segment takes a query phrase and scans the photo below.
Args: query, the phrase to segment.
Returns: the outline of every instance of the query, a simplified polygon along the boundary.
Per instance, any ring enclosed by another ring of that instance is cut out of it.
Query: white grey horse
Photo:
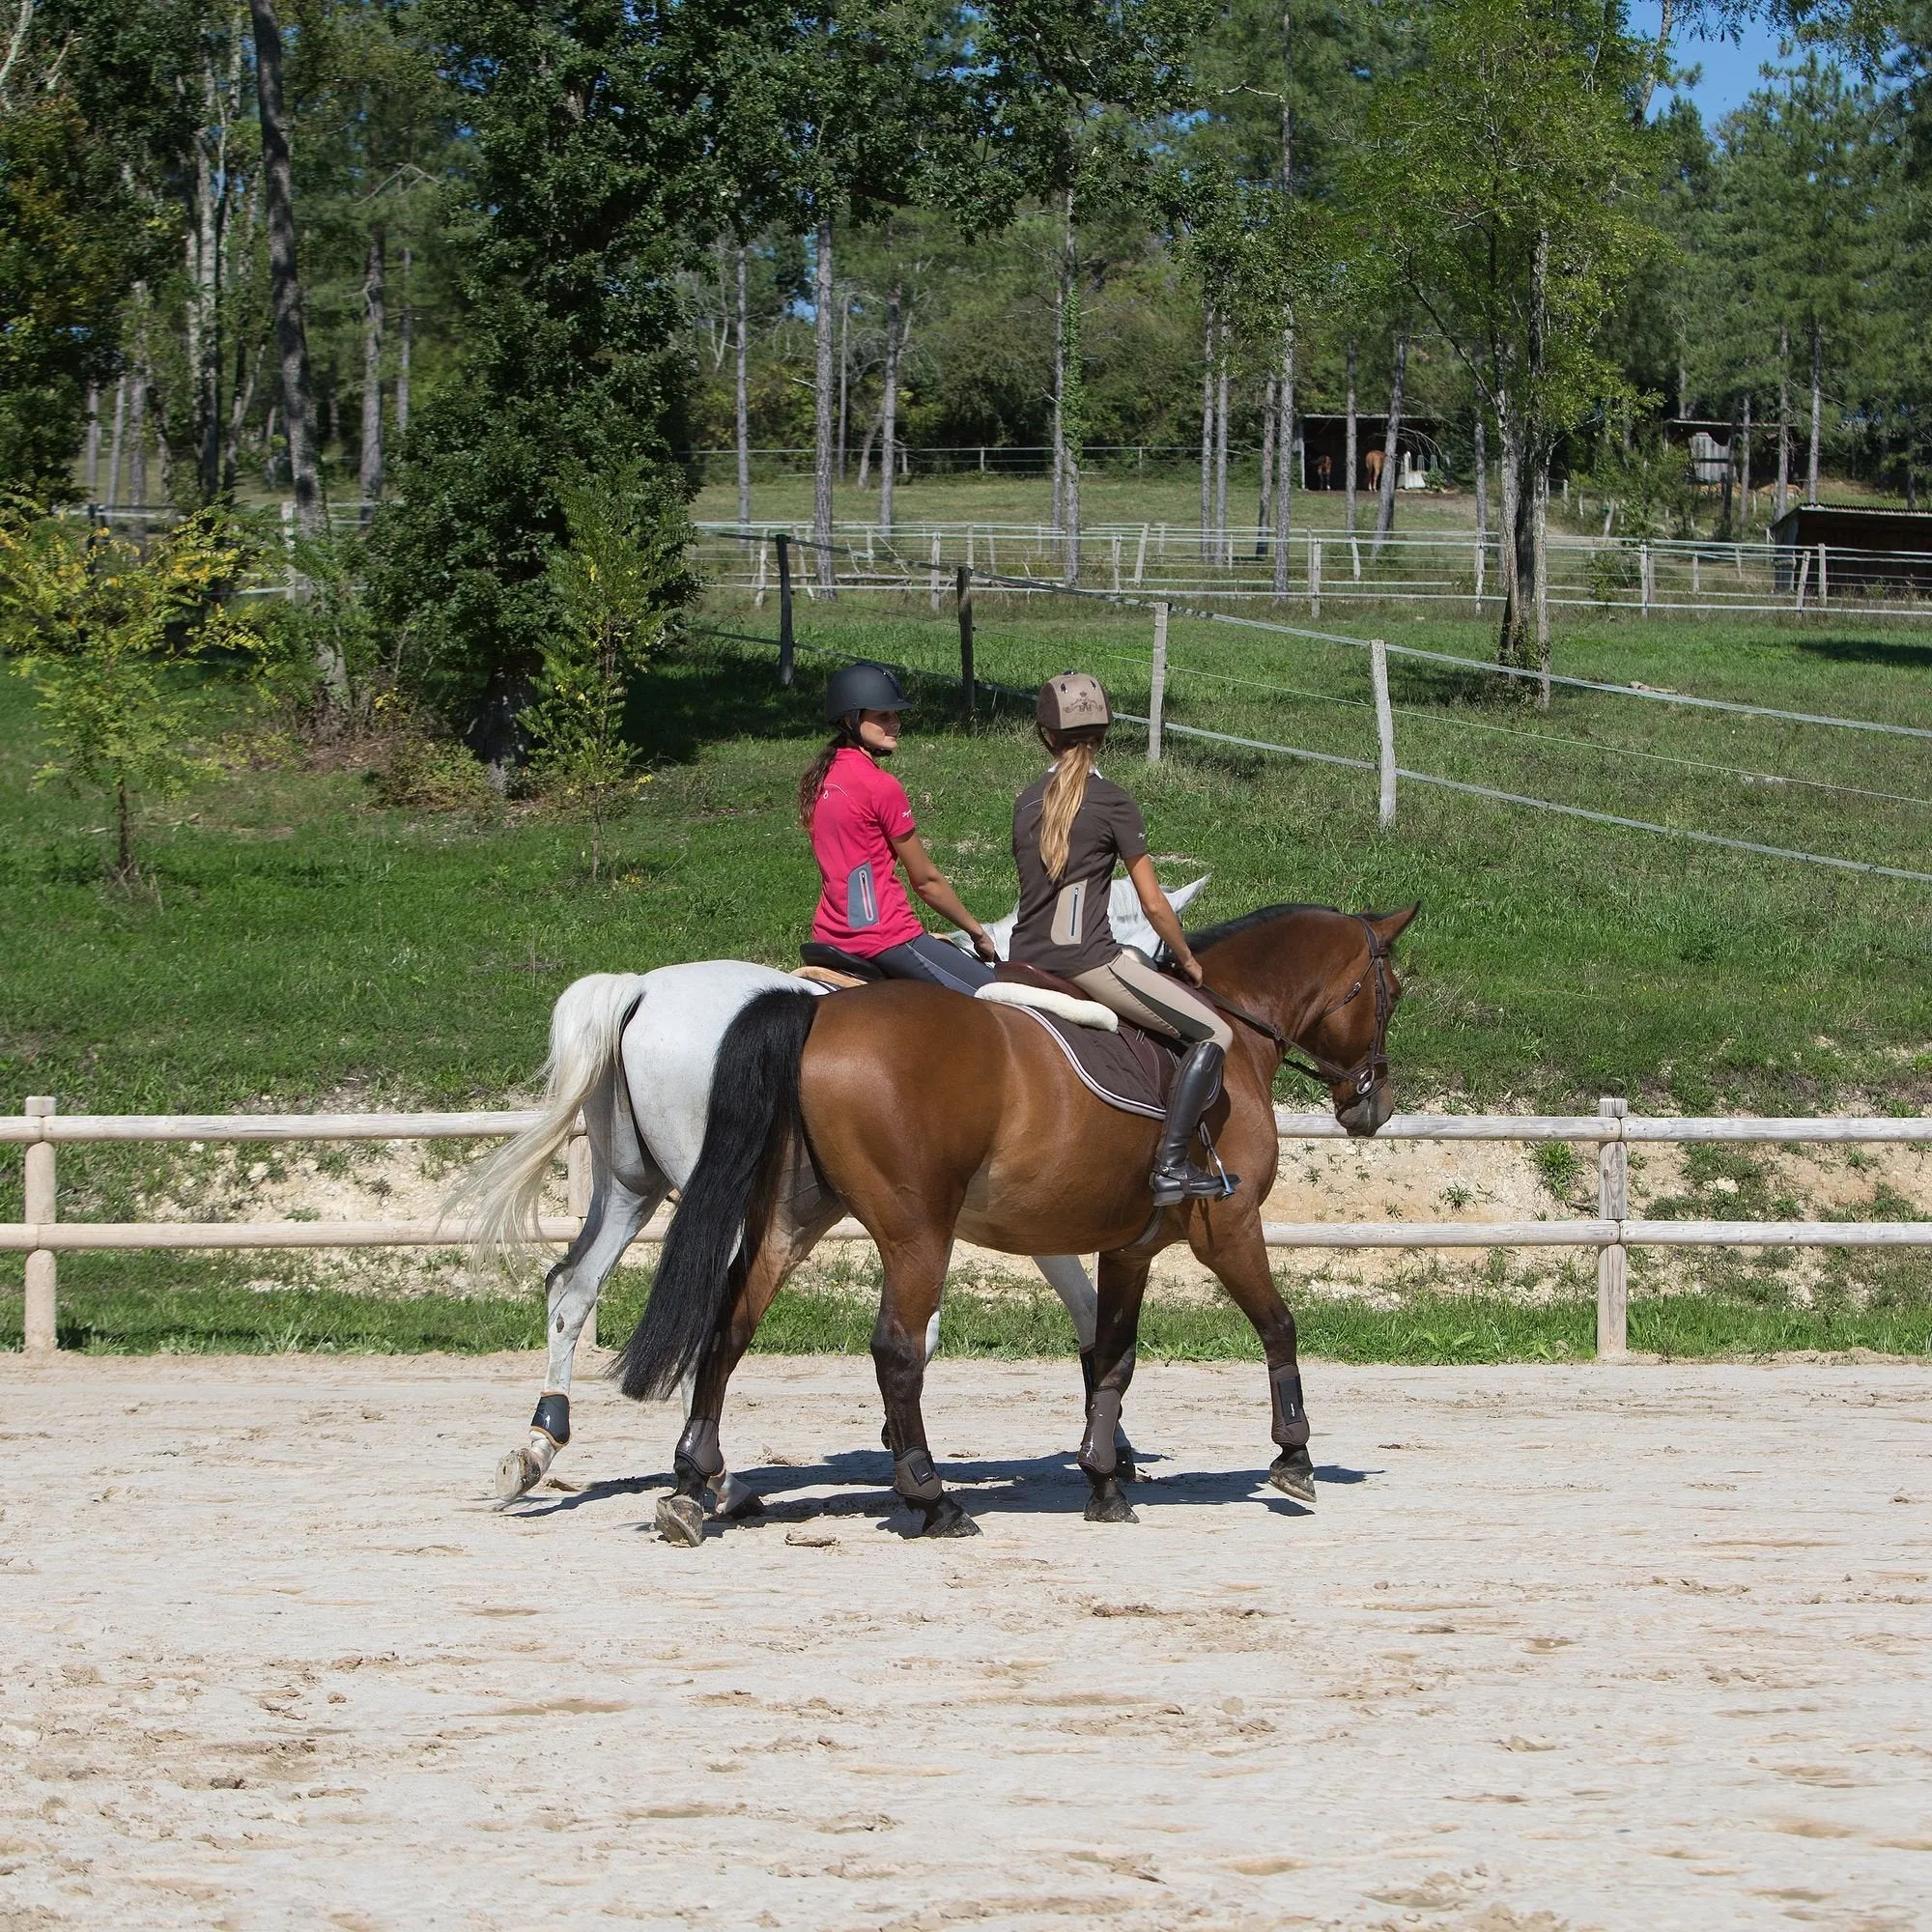
[[[548,1276],[547,1373],[526,1442],[505,1454],[497,1470],[497,1494],[508,1503],[536,1487],[570,1437],[569,1394],[577,1342],[606,1280],[653,1211],[687,1181],[701,1150],[717,1046],[733,1019],[754,996],[776,987],[824,991],[778,970],[743,961],[718,960],[675,965],[644,974],[591,974],[569,985],[554,1006],[538,1122],[475,1166],[452,1193],[445,1212],[473,1220],[481,1257],[533,1242],[539,1200],[554,1164],[582,1113],[592,1158],[591,1199],[582,1231]],[[1035,1262],[1067,1308],[1083,1353],[1094,1346],[1095,1293],[1079,1257],[1040,1256]],[[1154,945],[1129,881],[1114,884],[1109,909],[1115,934],[1125,944]],[[752,1506],[755,1498],[736,1478],[724,1473],[714,1488],[720,1511]],[[987,926],[1004,957],[1014,921],[1010,916]],[[1178,912],[1208,883],[1205,877],[1169,895]],[[936,1346],[936,1315],[926,1350]]]

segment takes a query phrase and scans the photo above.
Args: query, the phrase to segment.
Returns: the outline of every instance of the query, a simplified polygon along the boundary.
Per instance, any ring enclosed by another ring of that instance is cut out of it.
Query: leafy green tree
[[[50,755],[35,779],[110,794],[117,834],[112,875],[125,882],[138,876],[133,836],[138,803],[143,793],[167,795],[205,766],[192,748],[202,701],[189,668],[258,648],[259,634],[222,600],[242,572],[250,548],[233,527],[210,513],[187,519],[145,547],[16,503],[0,516],[0,641],[14,669],[34,685]]]
[[[1500,663],[1548,668],[1546,543],[1549,461],[1557,436],[1628,391],[1624,373],[1603,353],[1602,330],[1629,275],[1656,244],[1656,229],[1635,200],[1645,158],[1632,105],[1644,72],[1642,50],[1622,32],[1617,15],[1541,0],[1442,0],[1416,20],[1425,50],[1418,64],[1377,89],[1362,146],[1350,166],[1361,258],[1434,325],[1463,359],[1499,432],[1503,533]]]
[[[681,500],[666,483],[630,463],[601,476],[579,470],[558,482],[567,541],[550,554],[547,569],[560,621],[546,640],[536,697],[528,721],[536,741],[532,776],[554,802],[583,814],[591,825],[591,881],[599,876],[609,813],[639,787],[634,749],[622,738],[623,711],[631,680],[662,646],[678,611],[696,590],[685,560],[689,534]]]

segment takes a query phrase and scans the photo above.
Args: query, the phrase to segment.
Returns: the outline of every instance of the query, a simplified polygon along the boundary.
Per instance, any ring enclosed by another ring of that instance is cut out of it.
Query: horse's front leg
[[[1297,1360],[1295,1320],[1276,1289],[1259,1226],[1251,1223],[1218,1238],[1210,1225],[1190,1228],[1190,1242],[1198,1258],[1213,1271],[1253,1324],[1264,1346],[1272,1406],[1272,1438],[1279,1451],[1269,1469],[1269,1483],[1293,1500],[1311,1508],[1316,1500],[1313,1465],[1307,1446],[1311,1435]],[[1211,1212],[1193,1217],[1200,1224],[1212,1224]]]
[[[871,1347],[885,1411],[887,1445],[894,1456],[895,1491],[924,1520],[921,1534],[927,1537],[970,1536],[980,1533],[972,1518],[945,1490],[931,1459],[921,1406],[928,1327],[940,1306],[951,1241],[945,1233],[931,1229],[907,1238],[878,1240],[885,1282]]]
[[[1080,1466],[1089,1478],[1092,1492],[1084,1515],[1090,1522],[1131,1522],[1138,1520],[1119,1487],[1122,1479],[1132,1479],[1131,1448],[1122,1469],[1121,1409],[1134,1371],[1139,1314],[1151,1266],[1151,1256],[1104,1253],[1099,1258],[1099,1290],[1086,1428],[1079,1455]]]
[[[547,1365],[545,1378],[525,1444],[506,1453],[497,1468],[497,1493],[500,1503],[514,1502],[543,1480],[556,1454],[570,1440],[570,1388],[577,1344],[605,1281],[667,1191],[662,1178],[652,1169],[640,1191],[620,1181],[609,1167],[601,1151],[594,1151],[593,1194],[582,1231],[547,1277]]]
[[[1081,1362],[1085,1401],[1091,1406],[1098,1377],[1094,1350],[1098,1298],[1080,1257],[1069,1255],[1035,1255],[1033,1259],[1037,1269],[1063,1301],[1074,1325]],[[1120,1482],[1132,1482],[1136,1476],[1136,1453],[1123,1429],[1117,1428],[1115,1445],[1117,1462],[1115,1474]]]
[[[762,1501],[747,1483],[727,1473],[719,1434],[728,1382],[778,1291],[843,1210],[810,1182],[782,1202],[749,1263],[737,1263],[738,1283],[725,1320],[684,1386],[686,1421],[673,1456],[674,1488],[658,1505],[654,1524],[668,1542],[693,1548],[702,1539],[707,1489],[716,1498],[719,1517],[741,1518],[762,1513]]]

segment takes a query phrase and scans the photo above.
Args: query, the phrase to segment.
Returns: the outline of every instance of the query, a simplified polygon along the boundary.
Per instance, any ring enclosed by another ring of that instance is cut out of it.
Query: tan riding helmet
[[[1113,716],[1108,696],[1100,682],[1090,674],[1070,670],[1049,679],[1039,693],[1037,710],[1037,722],[1041,729],[1057,732],[1111,726]]]

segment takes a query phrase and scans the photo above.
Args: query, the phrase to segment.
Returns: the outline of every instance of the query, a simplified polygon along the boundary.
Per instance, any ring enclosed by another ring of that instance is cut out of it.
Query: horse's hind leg
[[[1119,1450],[1121,1410],[1134,1369],[1139,1313],[1151,1266],[1150,1257],[1102,1253],[1094,1356],[1094,1379],[1079,1462],[1093,1491],[1085,1512],[1088,1521],[1114,1522],[1137,1520],[1119,1486],[1122,1476]]]
[[[895,1459],[895,1486],[899,1495],[923,1517],[923,1536],[968,1536],[980,1533],[970,1515],[946,1492],[931,1460],[920,1404],[926,1360],[925,1336],[943,1290],[950,1240],[935,1231],[903,1240],[880,1240],[885,1286],[871,1347],[885,1409],[888,1445]]]
[[[1208,1236],[1190,1236],[1196,1255],[1212,1269],[1254,1326],[1264,1346],[1271,1399],[1271,1435],[1279,1451],[1268,1471],[1271,1485],[1295,1501],[1312,1508],[1316,1501],[1314,1470],[1307,1444],[1311,1435],[1296,1354],[1296,1323],[1276,1287],[1258,1230],[1220,1245]]]
[[[748,1484],[726,1472],[720,1441],[720,1422],[728,1382],[778,1291],[838,1217],[841,1208],[813,1191],[808,1199],[795,1195],[783,1206],[749,1264],[741,1264],[739,1283],[724,1323],[685,1385],[686,1421],[673,1457],[674,1490],[658,1504],[654,1524],[667,1541],[692,1548],[702,1539],[706,1490],[715,1495],[719,1517],[756,1515],[763,1504]]]
[[[582,1231],[547,1277],[547,1372],[526,1443],[508,1452],[497,1465],[497,1493],[500,1502],[512,1502],[535,1487],[547,1473],[556,1454],[571,1439],[569,1393],[578,1340],[607,1278],[668,1189],[653,1168],[641,1192],[624,1183],[612,1173],[603,1150],[593,1149],[593,1196]]]
[[[1037,1267],[1064,1303],[1073,1322],[1080,1353],[1085,1398],[1090,1406],[1095,1389],[1097,1373],[1094,1352],[1098,1296],[1080,1257],[1068,1255],[1037,1255],[1033,1258]],[[1122,1429],[1116,1429],[1117,1480],[1126,1482],[1134,1481],[1137,1473],[1134,1448]]]

